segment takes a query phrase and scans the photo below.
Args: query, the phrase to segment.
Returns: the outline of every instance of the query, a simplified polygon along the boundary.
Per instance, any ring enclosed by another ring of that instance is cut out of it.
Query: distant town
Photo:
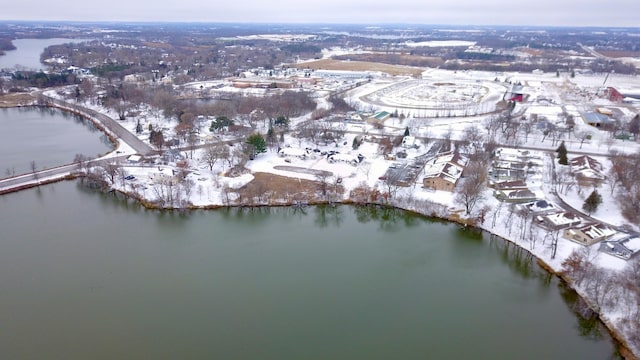
[[[577,290],[629,351],[628,358],[640,355],[640,182],[640,29],[410,26],[194,24],[105,24],[0,22],[0,62],[23,39],[59,39],[59,43],[46,47],[40,56],[41,69],[17,65],[0,66],[0,107],[47,106],[74,112],[92,120],[114,142],[114,150],[97,158],[83,153],[54,169],[41,169],[34,163],[28,174],[0,168],[0,194],[74,177],[93,188],[126,194],[150,208],[178,211],[219,207],[298,206],[347,203],[369,206],[391,206],[485,230],[525,248]]]

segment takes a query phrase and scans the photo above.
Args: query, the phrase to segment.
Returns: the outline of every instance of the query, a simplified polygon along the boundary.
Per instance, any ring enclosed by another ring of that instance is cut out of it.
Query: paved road
[[[41,170],[34,173],[30,173],[4,179],[0,179],[0,194],[5,191],[15,188],[21,187],[34,182],[47,178],[61,178],[70,174],[73,170],[77,169],[77,164],[67,164],[59,167]]]
[[[64,165],[53,168],[44,169],[34,172],[3,179],[0,179],[0,193],[8,192],[12,189],[19,188],[35,182],[53,179],[59,179],[64,177],[79,169],[79,163],[73,163]],[[115,162],[124,161],[127,156],[123,155],[121,156],[113,157],[108,159],[96,160],[91,160],[88,162],[91,166],[102,165]]]
[[[71,109],[74,111],[94,119],[99,122],[113,134],[126,144],[130,146],[138,153],[142,155],[150,155],[159,153],[154,149],[125,128],[115,120],[108,116],[91,109],[85,108],[72,103],[67,102],[47,96],[42,94],[48,101],[56,106],[67,109]]]

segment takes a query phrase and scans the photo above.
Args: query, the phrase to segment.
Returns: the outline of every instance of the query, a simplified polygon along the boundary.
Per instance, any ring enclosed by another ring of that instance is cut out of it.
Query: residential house
[[[603,224],[597,223],[593,224],[589,224],[578,227],[571,227],[564,230],[563,237],[567,239],[583,245],[589,246],[613,236],[617,231]]]
[[[489,173],[491,179],[495,181],[515,181],[522,180],[526,179],[527,175],[527,163],[522,162],[518,162],[502,161],[498,160],[492,162],[492,168],[488,170],[488,175]]]
[[[513,181],[504,181],[491,183],[490,186],[491,187],[497,190],[506,190],[523,189],[527,189],[527,187],[526,183],[522,180],[517,180]]]
[[[513,189],[511,190],[498,190],[494,191],[494,196],[499,200],[504,202],[515,203],[521,203],[530,202],[536,200],[537,196],[533,192],[528,189]]]
[[[542,165],[542,157],[539,153],[521,149],[503,148],[498,148],[493,152],[494,158],[491,169],[488,172],[492,181],[496,182],[513,181],[524,181],[528,175],[535,173],[535,166]]]
[[[504,161],[517,162],[527,162],[542,163],[542,155],[538,152],[531,151],[527,150],[510,148],[498,148],[493,152],[494,158],[499,159]]]
[[[536,216],[535,219],[537,224],[548,229],[553,230],[557,230],[564,229],[570,227],[579,225],[582,221],[581,217],[571,212],[564,212],[558,212]]]
[[[434,189],[434,190],[453,191],[464,170],[467,163],[467,159],[454,152],[448,152],[439,155],[426,163],[424,168],[425,172],[425,176],[423,180],[423,187]]]
[[[589,125],[595,127],[603,127],[615,123],[606,115],[602,114],[598,112],[587,112],[580,114],[584,122]]]
[[[570,160],[570,168],[579,184],[584,186],[595,185],[599,185],[607,178],[603,172],[603,165],[595,159],[587,155],[582,155]]]
[[[640,237],[634,235],[630,235],[626,234],[618,239],[614,239],[603,241],[600,244],[599,251],[606,253],[610,255],[618,257],[625,260],[628,260],[634,257],[640,253]]]
[[[553,204],[545,200],[539,200],[523,204],[524,209],[535,214],[540,214],[553,212],[557,212],[557,207]]]

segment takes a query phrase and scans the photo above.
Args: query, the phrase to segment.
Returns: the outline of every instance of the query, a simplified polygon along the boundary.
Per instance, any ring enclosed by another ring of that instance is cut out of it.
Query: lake
[[[7,359],[63,358],[68,359],[426,359],[615,359],[615,346],[597,321],[582,318],[572,313],[579,298],[538,266],[526,252],[499,239],[396,210],[374,207],[329,207],[236,209],[179,213],[144,210],[136,203],[118,196],[88,190],[80,181],[68,181],[0,196],[0,280],[2,284],[0,354]]]
[[[35,161],[37,169],[55,167],[73,162],[76,153],[93,157],[111,151],[113,147],[108,138],[89,121],[79,116],[53,108],[26,107],[24,108],[14,108],[0,109],[0,125],[2,129],[0,133],[0,178],[11,176],[31,171],[31,161]]]
[[[84,39],[50,38],[52,39],[21,39],[13,40],[12,42],[17,50],[5,51],[5,55],[0,56],[0,69],[9,69],[18,67],[19,69],[36,70],[44,70],[48,67],[40,62],[40,56],[46,47],[54,45],[69,43],[79,43],[91,40]]]

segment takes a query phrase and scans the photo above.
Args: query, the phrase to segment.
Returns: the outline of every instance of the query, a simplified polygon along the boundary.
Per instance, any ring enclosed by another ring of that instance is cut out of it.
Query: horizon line
[[[543,25],[521,24],[458,24],[436,23],[398,22],[325,22],[310,21],[306,22],[284,21],[277,22],[227,21],[180,20],[48,20],[44,19],[40,20],[26,19],[0,19],[0,23],[61,23],[84,24],[124,24],[139,25],[164,24],[208,24],[231,25],[279,25],[310,26],[365,26],[373,28],[382,28],[390,26],[440,27],[471,28],[542,28],[593,29],[635,29],[640,30],[640,26],[602,25]]]

